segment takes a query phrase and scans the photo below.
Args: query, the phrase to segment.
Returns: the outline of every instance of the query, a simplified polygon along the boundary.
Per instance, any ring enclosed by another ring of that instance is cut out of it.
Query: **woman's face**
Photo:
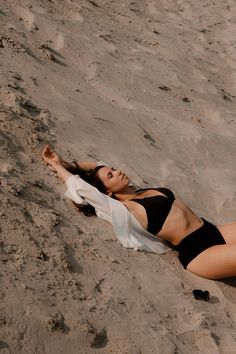
[[[129,177],[128,177],[123,173],[119,170],[113,169],[115,168],[106,167],[102,167],[97,173],[97,175],[102,182],[106,188],[108,194],[117,193],[121,192],[129,185],[130,181]]]

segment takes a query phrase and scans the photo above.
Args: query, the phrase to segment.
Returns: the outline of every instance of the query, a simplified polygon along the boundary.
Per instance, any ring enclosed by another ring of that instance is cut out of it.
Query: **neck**
[[[116,198],[120,201],[122,202],[127,201],[133,198],[135,194],[134,190],[130,187],[128,187],[124,188],[121,192],[120,190],[118,193],[115,193]]]

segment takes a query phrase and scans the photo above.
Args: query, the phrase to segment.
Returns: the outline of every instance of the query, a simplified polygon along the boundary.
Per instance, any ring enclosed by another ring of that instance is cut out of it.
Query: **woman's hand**
[[[41,156],[44,163],[53,168],[56,166],[54,165],[60,165],[62,161],[60,156],[53,151],[49,145],[46,145],[44,148]]]

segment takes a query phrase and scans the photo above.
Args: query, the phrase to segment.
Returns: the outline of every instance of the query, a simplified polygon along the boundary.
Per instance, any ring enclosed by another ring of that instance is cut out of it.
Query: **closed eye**
[[[108,172],[107,176],[110,180],[113,176],[113,173],[112,172]],[[116,169],[112,167],[111,169],[112,171],[116,171]]]

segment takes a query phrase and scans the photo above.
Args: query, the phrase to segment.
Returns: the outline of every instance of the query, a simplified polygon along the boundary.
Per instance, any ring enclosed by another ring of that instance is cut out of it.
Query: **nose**
[[[115,173],[117,176],[121,176],[122,173],[121,170],[116,170]]]

